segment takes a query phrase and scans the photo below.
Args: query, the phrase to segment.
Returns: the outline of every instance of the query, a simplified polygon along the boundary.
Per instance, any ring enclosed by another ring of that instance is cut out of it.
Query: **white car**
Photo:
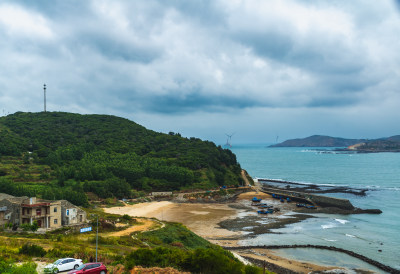
[[[76,269],[81,265],[83,264],[81,259],[67,258],[62,258],[64,259],[60,259],[51,264],[45,266],[44,271],[44,273],[56,273],[69,270]]]

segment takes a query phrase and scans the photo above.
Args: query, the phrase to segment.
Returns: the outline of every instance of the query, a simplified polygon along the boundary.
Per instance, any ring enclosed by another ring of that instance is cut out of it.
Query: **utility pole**
[[[44,112],[46,112],[46,84],[44,84]]]
[[[96,263],[98,260],[97,261],[98,258],[97,253],[98,255],[98,213],[97,215],[97,225],[96,240]]]

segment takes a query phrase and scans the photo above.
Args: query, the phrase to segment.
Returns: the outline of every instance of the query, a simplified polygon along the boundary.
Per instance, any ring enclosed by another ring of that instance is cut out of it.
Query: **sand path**
[[[140,222],[142,224],[131,226],[128,228],[124,230],[108,234],[110,236],[116,237],[120,236],[124,236],[129,235],[134,232],[140,231],[142,232],[150,230],[151,228],[156,226],[159,223],[155,221],[148,219],[141,219]]]

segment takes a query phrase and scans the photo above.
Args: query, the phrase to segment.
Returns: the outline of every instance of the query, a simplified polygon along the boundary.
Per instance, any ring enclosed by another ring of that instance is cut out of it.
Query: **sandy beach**
[[[275,214],[275,217],[282,216],[287,212],[295,209],[295,205],[286,203],[282,204],[271,197],[270,195],[258,192],[247,192],[239,195],[235,202],[227,203],[176,203],[168,201],[152,202],[129,205],[122,207],[104,208],[104,212],[123,215],[126,214],[135,217],[141,217],[156,218],[163,221],[176,222],[182,223],[195,233],[215,244],[222,246],[238,246],[238,241],[250,233],[242,232],[242,228],[236,229],[228,228],[224,228],[219,225],[221,222],[235,220],[233,219],[262,218],[256,212],[255,208],[251,206],[251,199],[255,196],[261,198],[269,203],[280,207],[281,211]],[[251,258],[269,263],[299,273],[308,273],[312,271],[321,271],[337,269],[337,267],[318,266],[318,265],[290,260],[275,255],[274,251],[265,249],[261,250],[247,250],[235,251],[235,253],[247,258]],[[277,218],[282,220],[283,218]]]
[[[155,218],[161,221],[176,222],[182,223],[195,233],[213,243],[229,249],[247,263],[251,262],[261,267],[265,265],[268,270],[278,273],[319,273],[323,272],[334,273],[347,273],[347,269],[336,266],[320,265],[316,262],[304,262],[282,257],[275,247],[250,246],[244,247],[240,244],[241,240],[262,234],[270,233],[270,236],[274,235],[273,229],[281,228],[286,225],[299,222],[308,218],[315,218],[301,208],[297,208],[295,202],[289,203],[274,199],[268,194],[260,192],[255,187],[255,191],[242,193],[238,195],[234,201],[215,203],[194,202],[178,203],[167,201],[156,201],[120,207],[104,208],[104,212],[122,215],[126,214],[134,217]],[[279,209],[279,211],[266,215],[256,213],[260,208],[253,206],[251,201],[253,197],[260,198],[265,203]],[[139,230],[132,227],[122,231],[117,235],[129,233]],[[144,222],[143,227],[149,227],[151,222],[156,221],[152,219],[148,223]],[[359,273],[375,273],[375,272],[364,269]]]
[[[237,215],[240,211],[229,207],[229,204],[212,204],[190,203],[175,203],[167,201],[162,201],[158,202],[153,202],[130,205],[123,207],[105,208],[104,211],[108,213],[119,214],[121,215],[126,214],[131,216],[140,217],[156,218],[163,221],[176,222],[182,223],[197,234],[217,244],[220,244],[219,239],[230,237],[236,239],[241,236],[241,232],[235,232],[219,227],[218,224],[221,221]]]

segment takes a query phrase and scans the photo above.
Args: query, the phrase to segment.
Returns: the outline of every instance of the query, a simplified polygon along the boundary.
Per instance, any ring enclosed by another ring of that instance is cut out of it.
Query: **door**
[[[86,266],[84,270],[85,272],[83,273],[88,274],[93,273],[93,266],[95,265],[92,264],[87,266]]]
[[[42,226],[42,220],[37,220],[38,226],[40,229]]]
[[[64,260],[58,265],[58,269],[61,273],[61,271],[65,271],[69,268],[67,268],[68,262],[67,258],[66,260]]]
[[[91,269],[87,272],[85,273],[92,274],[99,273],[100,265],[101,264],[93,264],[92,266],[91,264]]]

